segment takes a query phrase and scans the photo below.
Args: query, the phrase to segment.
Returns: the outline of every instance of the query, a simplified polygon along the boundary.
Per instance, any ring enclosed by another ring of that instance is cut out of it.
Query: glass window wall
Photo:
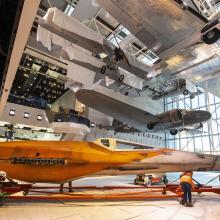
[[[201,152],[212,154],[220,154],[220,112],[220,98],[217,97],[210,93],[203,93],[193,99],[190,99],[189,96],[180,95],[180,96],[169,98],[164,99],[165,105],[164,111],[168,111],[177,108],[191,110],[189,109],[204,110],[210,111],[212,115],[212,119],[209,121],[204,123],[201,131],[193,130],[195,131],[187,132],[183,131],[174,136],[167,132],[165,135],[166,142],[166,146],[173,149],[190,151]]]

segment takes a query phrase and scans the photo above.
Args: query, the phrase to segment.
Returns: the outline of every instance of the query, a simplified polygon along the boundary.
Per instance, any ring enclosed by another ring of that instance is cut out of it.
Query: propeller
[[[126,55],[120,46],[118,41],[114,33],[114,37],[117,44],[118,48],[115,48],[115,52],[120,53],[121,53],[121,54],[130,68],[131,68],[131,65]]]

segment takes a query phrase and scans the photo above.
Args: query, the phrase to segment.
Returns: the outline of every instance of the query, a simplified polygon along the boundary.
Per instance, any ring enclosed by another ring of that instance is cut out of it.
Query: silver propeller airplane
[[[142,131],[133,127],[131,127],[126,124],[119,121],[115,119],[114,118],[111,126],[109,125],[98,124],[98,128],[107,130],[111,130],[114,131],[114,134],[121,133],[138,133]],[[172,135],[176,135],[178,131],[179,132],[186,131],[189,133],[198,134],[204,133],[203,129],[203,125],[201,121],[200,123],[192,124],[194,125],[187,126],[183,124],[182,128],[176,129],[171,129],[170,132]],[[148,131],[148,133],[153,133],[154,131],[154,130],[152,131]]]
[[[69,59],[72,62],[80,66],[90,70],[96,73],[95,81],[102,79],[106,76],[112,79],[118,83],[127,83],[124,80],[126,74],[134,75],[135,77],[140,79],[145,80],[149,78],[149,73],[151,74],[155,71],[152,67],[144,63],[134,56],[123,50],[117,42],[117,46],[105,39],[99,34],[89,28],[73,18],[71,18],[59,10],[55,8],[50,8],[47,13],[45,17],[38,20],[39,25],[38,30],[39,34],[43,27],[44,29],[62,38],[75,45],[79,46],[84,49],[90,52],[92,56],[102,61],[103,65],[99,67],[93,63],[83,60],[72,59],[69,57],[67,52],[62,52],[61,56],[65,59]],[[67,20],[71,23],[71,27],[77,27],[73,29],[59,25],[56,21],[56,16],[62,16],[63,19]],[[51,43],[56,44],[56,41]]]
[[[201,110],[191,110],[189,111],[181,109],[175,109],[162,113],[156,115],[130,105],[110,97],[102,94],[93,90],[81,89],[76,92],[76,97],[79,101],[88,106],[94,109],[110,116],[126,124],[131,127],[143,132],[157,132],[167,130],[173,135],[175,135],[184,128],[191,128],[193,129],[201,127],[201,123],[207,121],[211,118],[210,112]]]

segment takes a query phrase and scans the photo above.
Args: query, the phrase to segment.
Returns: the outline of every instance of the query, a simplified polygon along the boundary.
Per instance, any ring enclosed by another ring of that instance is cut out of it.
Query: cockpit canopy
[[[110,138],[100,138],[95,141],[96,144],[101,145],[101,146],[113,151],[132,150],[137,150],[144,149],[142,150],[151,149],[155,148],[155,147],[147,145],[136,143],[131,142],[127,141],[121,140]]]

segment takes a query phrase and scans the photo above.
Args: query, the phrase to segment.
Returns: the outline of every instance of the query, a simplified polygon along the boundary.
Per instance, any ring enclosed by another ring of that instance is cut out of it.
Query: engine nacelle
[[[121,48],[117,48],[117,46],[114,50],[115,60],[117,62],[124,59],[124,54]]]
[[[175,123],[181,121],[183,118],[183,112],[181,110],[177,109],[172,109],[174,110],[170,110],[170,111],[159,114],[156,116],[160,117],[162,123]]]

